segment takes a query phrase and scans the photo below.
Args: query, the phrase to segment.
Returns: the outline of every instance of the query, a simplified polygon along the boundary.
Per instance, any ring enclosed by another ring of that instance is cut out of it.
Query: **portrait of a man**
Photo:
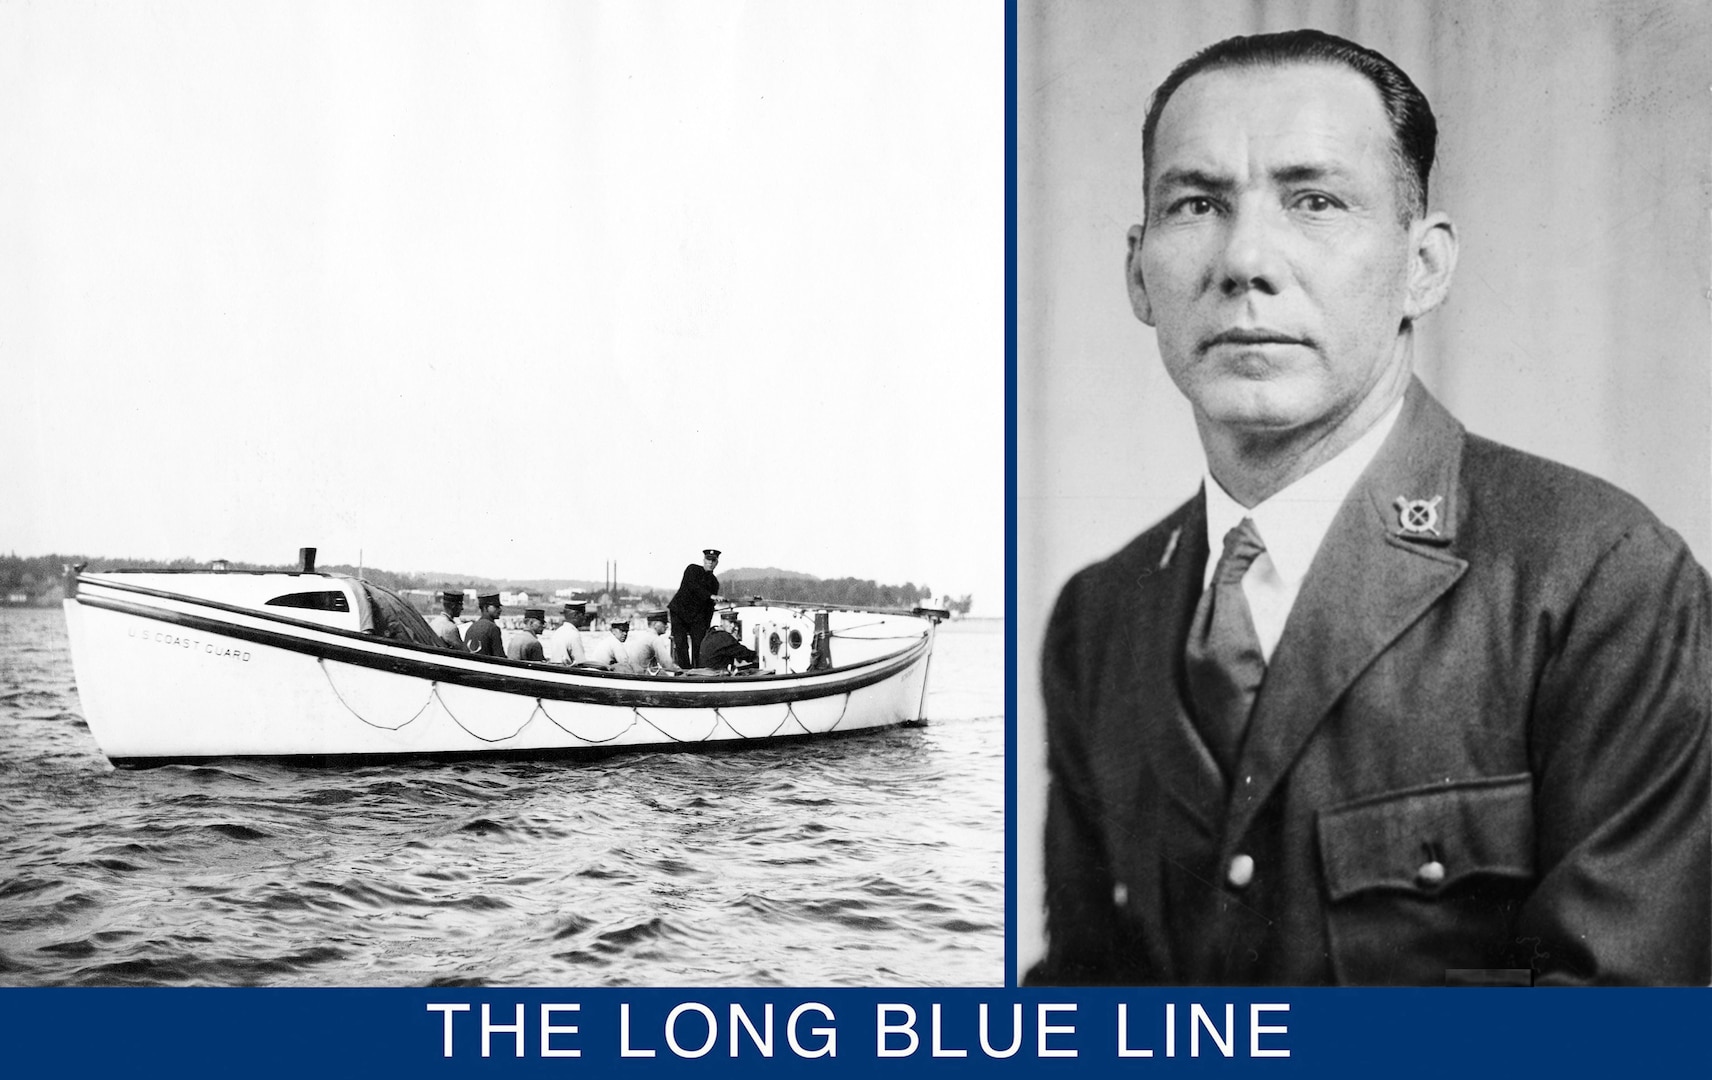
[[[1425,91],[1383,51],[1319,28],[1290,26],[1207,38],[1142,87],[1140,218],[1125,234],[1121,279],[1133,317],[1151,331],[1169,401],[1146,401],[1147,418],[1171,407],[1200,454],[1199,476],[1149,474],[1171,497],[1120,541],[1066,566],[1046,517],[1111,513],[1110,505],[1059,503],[1045,466],[1019,480],[1019,580],[1037,576],[1023,599],[1019,650],[1038,656],[1034,725],[1025,710],[1020,740],[1038,739],[1039,802],[1027,801],[1028,762],[1019,771],[1019,846],[1039,845],[1038,893],[1019,887],[1024,980],[1040,984],[1703,984],[1712,978],[1712,836],[1708,818],[1712,665],[1712,588],[1693,543],[1705,544],[1703,504],[1676,520],[1599,474],[1474,431],[1450,404],[1482,396],[1461,371],[1506,355],[1491,339],[1523,331],[1459,323],[1467,355],[1420,341],[1457,290],[1494,288],[1457,272],[1470,239],[1433,198],[1441,119]],[[1052,314],[1042,304],[1022,328],[1019,364],[1044,386],[1054,378]],[[1019,408],[1019,456],[1050,443],[1064,395]],[[1661,395],[1707,393],[1703,344]],[[1707,471],[1704,412],[1682,439]],[[1021,259],[1032,249],[1025,208]]]

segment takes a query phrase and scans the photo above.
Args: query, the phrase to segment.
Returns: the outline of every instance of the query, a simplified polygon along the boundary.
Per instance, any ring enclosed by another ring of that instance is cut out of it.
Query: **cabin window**
[[[271,606],[337,612],[350,612],[349,601],[343,592],[335,590],[283,594],[267,601],[267,606]]]

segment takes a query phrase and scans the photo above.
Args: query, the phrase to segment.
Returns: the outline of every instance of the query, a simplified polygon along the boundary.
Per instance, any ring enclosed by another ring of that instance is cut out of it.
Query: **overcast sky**
[[[769,566],[977,594],[977,613],[1003,613],[1003,7],[978,0],[878,3],[61,3],[0,3],[0,181],[0,552],[291,561],[299,546],[319,546],[322,561],[503,577],[600,577],[611,559],[625,582],[670,585],[704,545],[725,549],[724,567]]]

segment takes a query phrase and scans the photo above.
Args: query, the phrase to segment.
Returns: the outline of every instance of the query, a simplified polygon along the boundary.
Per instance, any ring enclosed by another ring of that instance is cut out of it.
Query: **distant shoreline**
[[[778,602],[895,608],[919,605],[943,607],[962,618],[1003,616],[970,616],[971,594],[955,597],[907,582],[897,586],[854,577],[824,578],[787,569],[736,567],[720,575],[724,594],[736,601],[759,595]],[[405,596],[419,607],[437,605],[436,593],[444,589],[460,589],[469,594],[492,591],[526,595],[516,606],[556,607],[562,598],[611,598],[612,604],[640,610],[665,607],[676,586],[643,585],[625,582],[598,583],[579,579],[519,579],[398,572],[365,565],[360,577]],[[0,607],[36,608],[58,606],[64,599],[63,572],[70,565],[84,565],[92,572],[119,569],[198,571],[213,569],[208,563],[189,559],[162,561],[52,553],[40,556],[0,555]],[[235,561],[228,564],[232,572],[290,572],[298,567],[280,564],[263,565]],[[359,577],[357,566],[330,564],[316,568],[325,573]]]

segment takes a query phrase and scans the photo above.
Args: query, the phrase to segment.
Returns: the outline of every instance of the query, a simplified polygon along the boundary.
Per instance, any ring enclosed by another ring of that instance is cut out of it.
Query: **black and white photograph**
[[[977,0],[810,5],[787,2],[374,2],[0,3],[0,493],[0,985],[16,987],[774,987],[997,986],[1006,983],[1005,19]]]
[[[1707,314],[1712,167],[1712,11],[1689,2],[1102,2],[1018,5],[1016,974],[1024,985],[1705,985],[1712,979],[1708,689],[1712,684],[1712,369]]]

